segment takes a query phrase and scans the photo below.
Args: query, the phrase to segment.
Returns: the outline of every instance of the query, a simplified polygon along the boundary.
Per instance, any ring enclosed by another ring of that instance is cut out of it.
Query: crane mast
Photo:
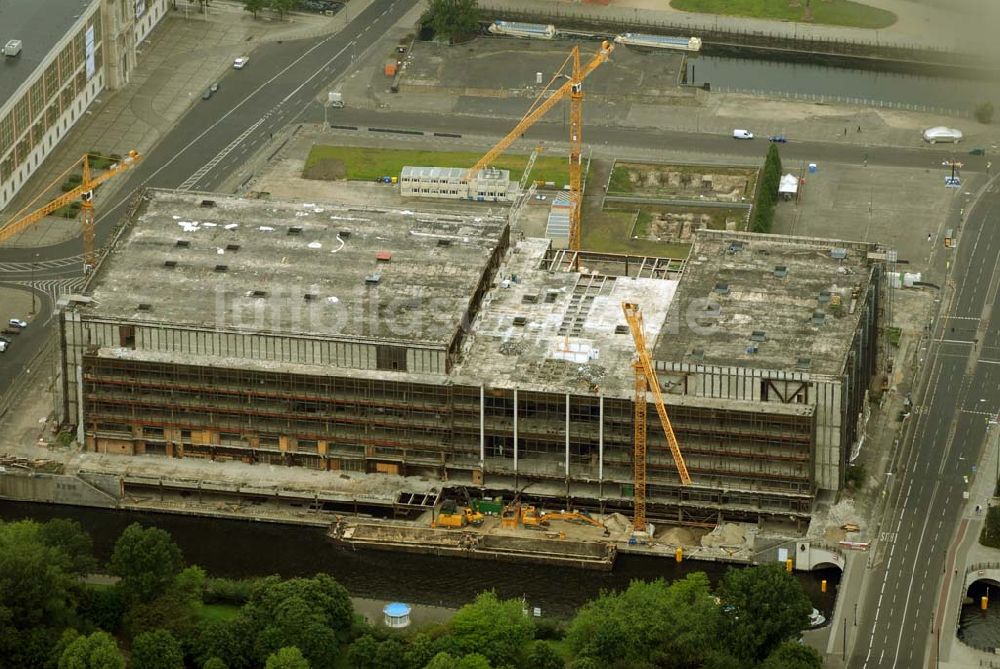
[[[79,185],[27,214],[23,213],[38,199],[37,197],[26,207],[14,215],[9,223],[0,229],[0,244],[30,227],[46,216],[78,198],[82,201],[80,216],[81,227],[84,249],[84,272],[94,267],[96,261],[93,200],[93,193],[95,188],[120,173],[134,167],[143,159],[137,151],[130,151],[126,157],[95,177],[91,177],[89,155],[85,153],[82,159],[82,180]],[[74,163],[46,188],[45,192],[63,178],[77,163]]]
[[[569,169],[571,213],[570,218],[569,246],[571,250],[578,251],[581,243],[580,226],[582,199],[582,125],[583,80],[608,59],[615,46],[607,41],[603,41],[600,49],[585,65],[581,65],[579,47],[574,47],[568,60],[572,65],[571,75],[565,75],[568,80],[552,92],[550,96],[539,103],[548,89],[543,90],[531,109],[507,135],[500,140],[474,165],[466,172],[465,179],[470,182],[480,170],[489,165],[562,99],[568,96],[570,101],[570,144]]]
[[[633,365],[635,373],[634,440],[634,474],[635,482],[634,501],[635,515],[633,526],[636,532],[644,531],[646,527],[645,513],[646,497],[646,457],[647,451],[646,438],[647,434],[646,415],[647,391],[652,391],[657,412],[682,484],[691,485],[691,479],[665,406],[659,383],[645,339],[642,314],[638,304],[631,302],[623,302],[622,307],[632,335],[637,353],[637,358]]]

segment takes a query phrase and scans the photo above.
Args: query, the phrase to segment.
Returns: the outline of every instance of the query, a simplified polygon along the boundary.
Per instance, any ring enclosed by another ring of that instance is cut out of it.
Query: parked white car
[[[961,141],[963,137],[963,133],[957,129],[941,126],[937,126],[923,130],[923,139],[931,144],[940,143],[957,143]]]
[[[0,353],[4,353],[7,350],[8,344],[6,341],[0,341]]]
[[[248,57],[239,57],[234,60],[233,67],[236,69],[243,69],[249,60]]]
[[[749,130],[745,129],[734,129],[732,134],[733,138],[737,139],[748,140],[752,140],[754,137],[753,133]]]
[[[27,327],[28,323],[26,321],[15,318],[11,318],[9,321],[9,326],[16,328],[23,328]]]

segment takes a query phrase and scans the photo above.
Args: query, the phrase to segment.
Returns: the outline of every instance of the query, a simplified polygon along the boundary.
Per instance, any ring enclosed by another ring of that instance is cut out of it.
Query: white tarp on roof
[[[779,194],[796,194],[798,189],[799,181],[798,177],[792,174],[786,174],[781,177],[779,188]]]

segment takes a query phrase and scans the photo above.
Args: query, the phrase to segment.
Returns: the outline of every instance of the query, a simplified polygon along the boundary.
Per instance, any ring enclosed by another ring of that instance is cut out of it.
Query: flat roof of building
[[[87,316],[221,329],[331,336],[371,341],[404,342],[447,346],[460,328],[490,260],[506,232],[506,220],[482,214],[431,213],[297,202],[250,200],[224,196],[149,189],[135,215],[90,282],[91,301]]]
[[[855,297],[864,296],[871,279],[872,266],[866,255],[876,249],[874,244],[770,235],[737,234],[721,231],[699,231],[668,315],[665,334],[658,338],[652,351],[655,361],[701,365],[727,365],[832,375],[842,374],[860,317],[860,309],[855,311]]]
[[[546,259],[550,240],[528,238],[519,241],[501,269],[497,285],[484,299],[484,306],[472,327],[467,354],[452,374],[497,387],[510,387],[551,392],[600,393],[611,396],[631,397],[634,390],[633,360],[635,356],[635,347],[622,310],[622,301],[636,301],[642,309],[648,342],[655,337],[671,303],[678,284],[677,280],[607,276],[583,272],[550,271]]]
[[[93,0],[4,0],[0,5],[0,48],[12,39],[21,40],[22,50],[19,56],[13,57],[0,56],[0,107],[13,96],[16,91],[32,74],[43,61],[57,42],[63,38],[88,7],[92,4]]]

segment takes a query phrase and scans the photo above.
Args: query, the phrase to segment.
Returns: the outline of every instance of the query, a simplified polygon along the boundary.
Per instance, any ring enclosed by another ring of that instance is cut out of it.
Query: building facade
[[[83,7],[58,0],[24,0],[4,9],[0,16],[0,39],[21,39],[24,46],[20,55],[7,58],[0,76],[0,90],[6,97],[0,105],[0,210],[4,210],[47,156],[103,90],[119,88],[128,82],[136,61],[136,45],[143,41],[168,10],[167,0],[92,0]]]

